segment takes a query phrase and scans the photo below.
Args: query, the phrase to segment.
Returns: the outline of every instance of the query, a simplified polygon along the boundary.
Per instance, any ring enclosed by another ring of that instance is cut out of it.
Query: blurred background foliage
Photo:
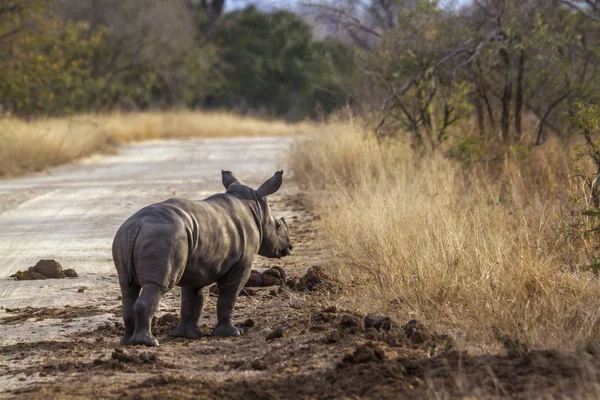
[[[3,112],[22,117],[60,115],[89,111],[165,109],[172,108],[223,108],[290,119],[313,117],[328,113],[346,103],[348,97],[343,87],[344,80],[353,69],[353,49],[334,40],[318,40],[314,38],[312,26],[300,16],[289,11],[264,12],[253,6],[227,13],[217,7],[219,2],[201,2],[145,0],[67,0],[61,1],[21,0],[0,0],[0,103]]]
[[[228,8],[226,0],[45,0],[0,0],[0,112],[20,117],[55,116],[92,111],[178,109],[224,109],[286,119],[323,118],[343,108],[371,122],[373,132],[381,139],[402,136],[424,151],[433,151],[465,125],[476,138],[455,140],[453,154],[471,160],[479,158],[485,143],[499,143],[514,146],[542,144],[550,134],[568,136],[575,103],[596,104],[600,94],[600,1],[594,0],[480,0],[466,1],[406,0],[327,0],[287,3],[287,9],[267,9],[247,3],[241,8]]]

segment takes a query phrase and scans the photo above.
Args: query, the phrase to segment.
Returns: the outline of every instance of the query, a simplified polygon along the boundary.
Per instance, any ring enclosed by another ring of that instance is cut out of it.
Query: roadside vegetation
[[[343,301],[365,312],[385,311],[398,320],[417,319],[444,332],[452,332],[468,346],[488,350],[498,344],[497,332],[536,347],[576,348],[599,339],[600,300],[597,268],[592,266],[598,238],[589,235],[587,217],[581,214],[584,191],[573,175],[570,149],[555,141],[535,150],[524,160],[512,154],[500,161],[468,168],[439,154],[419,158],[402,143],[380,143],[359,124],[336,124],[317,135],[297,143],[291,154],[291,164],[299,181],[306,186],[308,198],[320,217],[319,228],[333,254],[327,265],[333,276],[345,285]]]
[[[69,117],[27,120],[16,118],[6,118],[0,121],[0,177],[7,177],[44,169],[69,162],[96,153],[115,151],[116,145],[134,141],[153,139],[228,137],[251,136],[294,135],[308,131],[310,123],[290,123],[243,116],[225,112],[208,112],[181,111],[177,112],[155,112],[92,114]]]

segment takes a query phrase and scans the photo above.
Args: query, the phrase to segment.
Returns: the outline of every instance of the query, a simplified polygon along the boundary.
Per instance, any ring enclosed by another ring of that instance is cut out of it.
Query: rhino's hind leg
[[[204,300],[202,289],[197,287],[181,287],[181,318],[177,326],[170,335],[172,336],[193,339],[202,338],[202,333],[198,327],[198,323]]]
[[[135,283],[131,285],[125,284],[121,286],[122,298],[122,310],[125,329],[125,333],[120,344],[128,344],[132,335],[134,334],[135,326],[135,318],[134,305],[139,295],[141,287]]]
[[[231,317],[234,305],[239,293],[244,286],[250,274],[251,270],[250,266],[234,265],[228,273],[217,282],[219,290],[219,294],[217,302],[217,310],[218,324],[213,333],[214,337],[221,337],[240,336],[239,330],[232,324]]]
[[[135,330],[129,341],[129,344],[153,346],[158,346],[159,344],[156,338],[151,334],[151,324],[152,318],[164,293],[162,289],[157,284],[144,284],[142,287],[142,291],[134,305],[135,323]]]

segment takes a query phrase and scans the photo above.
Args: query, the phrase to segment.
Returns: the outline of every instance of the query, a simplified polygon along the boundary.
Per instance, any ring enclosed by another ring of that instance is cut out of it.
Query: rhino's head
[[[289,232],[287,223],[284,218],[279,218],[271,213],[267,197],[275,192],[281,187],[283,171],[278,171],[270,178],[266,181],[256,190],[253,189],[239,181],[230,171],[222,171],[222,181],[229,194],[244,200],[250,200],[251,208],[255,218],[260,225],[260,229],[262,233],[262,239],[258,254],[265,257],[274,258],[280,258],[291,254],[292,246],[289,236]]]

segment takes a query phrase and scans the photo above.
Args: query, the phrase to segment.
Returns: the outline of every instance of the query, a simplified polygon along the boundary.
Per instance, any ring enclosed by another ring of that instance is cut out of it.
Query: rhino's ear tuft
[[[281,187],[282,182],[283,170],[278,171],[270,178],[261,185],[256,192],[261,197],[265,197],[274,193]]]
[[[225,188],[228,189],[231,184],[238,181],[231,171],[221,170],[222,176],[222,182]]]

